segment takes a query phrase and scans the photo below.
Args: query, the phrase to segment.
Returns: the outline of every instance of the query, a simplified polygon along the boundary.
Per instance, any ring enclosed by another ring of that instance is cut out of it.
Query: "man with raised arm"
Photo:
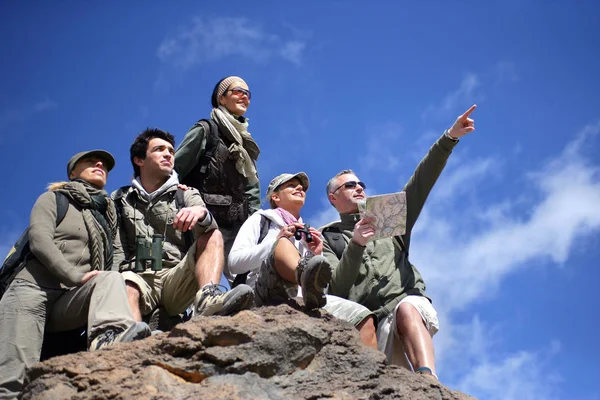
[[[406,196],[406,230],[403,236],[370,240],[375,234],[375,220],[371,218],[362,218],[358,209],[358,203],[366,199],[365,184],[350,170],[344,170],[337,174],[328,182],[326,190],[329,201],[340,214],[340,221],[329,224],[322,228],[324,240],[324,253],[334,271],[329,289],[331,294],[349,299],[365,306],[375,313],[378,319],[377,338],[379,349],[385,353],[390,363],[404,366],[410,369],[409,361],[416,372],[436,377],[434,350],[432,337],[439,329],[437,314],[425,292],[426,286],[419,272],[408,260],[411,231],[431,190],[445,166],[448,158],[461,137],[475,130],[473,120],[468,117],[477,108],[474,104],[437,140],[420,163],[404,188]]]

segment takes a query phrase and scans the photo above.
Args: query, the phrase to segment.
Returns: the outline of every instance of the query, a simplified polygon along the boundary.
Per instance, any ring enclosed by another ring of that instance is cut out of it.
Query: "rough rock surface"
[[[177,326],[171,331],[138,342],[118,344],[95,353],[85,352],[53,358],[34,365],[28,372],[23,399],[298,399],[471,399],[467,395],[448,389],[431,378],[414,374],[402,368],[387,365],[383,354],[361,345],[357,332],[351,325],[319,312],[308,315],[285,305],[265,307],[242,312],[233,317],[199,317]]]

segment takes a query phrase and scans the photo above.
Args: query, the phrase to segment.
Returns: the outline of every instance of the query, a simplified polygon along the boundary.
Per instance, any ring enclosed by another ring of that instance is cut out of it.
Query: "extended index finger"
[[[476,106],[478,105],[474,104],[463,114],[462,114],[460,118],[463,119],[464,119],[468,118],[471,113],[478,107]]]

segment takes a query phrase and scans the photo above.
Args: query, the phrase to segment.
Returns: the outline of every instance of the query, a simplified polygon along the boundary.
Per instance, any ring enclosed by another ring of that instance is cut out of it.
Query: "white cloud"
[[[515,211],[517,205],[500,195],[493,203],[478,206],[482,211],[477,214],[472,214],[472,205],[464,198],[448,198],[443,202],[432,202],[419,220],[412,244],[412,260],[424,273],[435,297],[457,309],[463,308],[485,295],[490,296],[501,281],[509,274],[533,262],[548,261],[558,264],[566,262],[576,240],[600,230],[600,183],[599,166],[590,163],[580,152],[580,144],[600,130],[600,126],[586,127],[561,154],[538,171],[525,174],[537,198],[537,202],[518,205],[520,213],[510,216],[507,211]],[[463,168],[456,168],[441,178],[439,183],[449,182],[447,192],[455,192],[452,188],[472,174],[465,173]],[[478,172],[475,168],[466,168],[478,173],[487,170],[489,164],[482,162]],[[481,215],[490,215],[490,221],[481,221]],[[451,239],[453,246],[444,246]],[[481,203],[479,196],[472,202]],[[449,206],[454,212],[447,213]]]
[[[302,54],[306,46],[306,44],[302,42],[298,41],[290,41],[285,43],[283,47],[278,53],[285,59],[297,65],[301,64],[302,58]]]
[[[32,105],[20,108],[8,108],[0,112],[0,124],[11,122],[27,120],[28,119],[36,114],[56,109],[57,107],[57,103],[47,97],[46,99],[38,102]]]
[[[512,353],[505,353],[498,351],[502,329],[498,326],[488,326],[476,316],[469,323],[455,327],[454,337],[451,350],[453,359],[460,360],[462,368],[467,373],[453,374],[455,379],[445,381],[449,386],[479,398],[493,400],[537,400],[541,399],[550,400],[559,398],[559,385],[562,381],[556,370],[554,358],[561,350],[561,344],[557,341],[551,341],[548,345],[532,351],[519,351]],[[449,374],[456,370],[442,362],[441,371],[450,369]]]
[[[306,43],[295,38],[284,38],[280,36],[266,31],[260,26],[252,23],[247,18],[234,18],[230,17],[210,18],[194,17],[190,26],[181,29],[178,34],[167,38],[162,42],[157,50],[157,56],[162,62],[170,64],[185,70],[205,62],[215,61],[225,57],[245,58],[258,62],[264,62],[277,57],[297,65],[301,64]]]
[[[501,61],[496,64],[492,71],[492,75],[495,77],[496,83],[500,84],[508,82],[514,82],[518,81],[519,77],[518,78],[516,66],[514,62],[505,61]]]
[[[399,143],[402,131],[401,126],[395,122],[387,122],[369,129],[365,143],[365,151],[363,156],[359,158],[359,169],[362,176],[368,177],[372,174],[382,172],[388,172],[397,171],[401,161],[398,152],[398,146],[389,144]]]
[[[424,119],[431,116],[436,116],[440,114],[446,115],[450,112],[456,111],[459,105],[466,106],[470,106],[469,102],[473,102],[478,97],[475,91],[481,84],[479,76],[474,73],[467,73],[464,77],[457,89],[447,94],[439,105],[433,104],[428,106],[421,116]],[[465,110],[461,111],[457,116],[466,111],[466,107]]]
[[[463,193],[476,190],[476,183],[482,180],[491,172],[492,168],[499,166],[499,161],[492,158],[480,158],[460,165],[454,173],[450,175],[440,179],[436,186],[434,199],[444,201]]]

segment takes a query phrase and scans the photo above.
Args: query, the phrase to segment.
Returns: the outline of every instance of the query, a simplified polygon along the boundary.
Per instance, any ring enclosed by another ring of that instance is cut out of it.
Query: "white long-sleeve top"
[[[269,255],[278,234],[283,226],[285,225],[280,215],[273,209],[259,210],[247,219],[240,229],[228,256],[228,265],[229,269],[232,274],[239,274],[249,272],[246,283],[252,287],[254,287],[261,264]],[[259,245],[258,242],[260,235],[261,215],[263,215],[271,221],[267,235]],[[303,239],[298,241],[292,236],[291,241],[299,250],[302,256],[309,250],[308,249]],[[301,217],[298,222],[302,223]]]

